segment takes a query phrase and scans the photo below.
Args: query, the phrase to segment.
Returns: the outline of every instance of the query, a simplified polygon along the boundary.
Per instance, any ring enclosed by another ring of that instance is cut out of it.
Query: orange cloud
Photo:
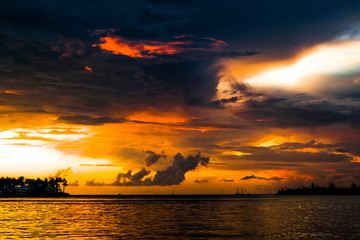
[[[181,116],[180,114],[174,113],[159,113],[153,114],[149,112],[140,112],[130,115],[128,118],[133,121],[153,122],[156,123],[183,123],[187,121],[186,117]]]
[[[19,90],[0,90],[0,93],[8,94],[17,95],[25,95],[25,91]]]
[[[94,47],[99,47],[104,50],[117,54],[125,55],[134,58],[154,58],[158,55],[171,55],[178,54],[183,52],[192,51],[217,51],[228,45],[223,41],[212,38],[199,38],[198,41],[188,40],[187,38],[192,36],[182,36],[176,37],[176,41],[165,42],[159,41],[148,41],[142,40],[138,41],[128,40],[124,38],[117,36],[108,36],[100,38],[100,43],[91,45]]]
[[[91,68],[87,66],[85,66],[85,70],[91,72],[93,72],[92,68]]]

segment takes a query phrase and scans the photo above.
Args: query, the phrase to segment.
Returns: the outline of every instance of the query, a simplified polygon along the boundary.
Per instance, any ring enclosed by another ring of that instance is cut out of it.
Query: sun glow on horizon
[[[95,166],[98,164],[104,166],[111,164],[111,161],[107,159],[89,158],[74,154],[67,154],[62,151],[57,149],[58,145],[66,142],[69,143],[76,142],[85,137],[89,137],[89,133],[85,127],[76,129],[62,128],[51,128],[49,129],[45,127],[44,129],[32,130],[34,129],[17,129],[4,131],[0,132],[0,160],[0,173],[3,175],[15,176],[19,175],[36,176],[47,176],[53,174],[58,170],[68,168],[68,167],[86,170],[86,167],[81,166],[90,163]]]

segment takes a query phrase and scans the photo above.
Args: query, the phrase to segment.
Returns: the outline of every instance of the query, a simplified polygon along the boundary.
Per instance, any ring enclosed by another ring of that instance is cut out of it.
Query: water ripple
[[[125,198],[90,198],[36,199],[0,199],[0,235],[2,239],[147,239],[311,239],[360,239],[360,196],[309,196],[306,197],[233,198],[218,197],[206,198]]]

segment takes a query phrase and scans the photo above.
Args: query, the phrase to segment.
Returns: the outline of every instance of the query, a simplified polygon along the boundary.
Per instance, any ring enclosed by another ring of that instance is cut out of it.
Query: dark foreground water
[[[323,239],[327,240],[336,239],[360,239],[360,196],[321,196],[241,197],[178,197],[124,197],[120,198],[88,197],[75,197],[59,199],[0,199],[0,239],[156,239]]]

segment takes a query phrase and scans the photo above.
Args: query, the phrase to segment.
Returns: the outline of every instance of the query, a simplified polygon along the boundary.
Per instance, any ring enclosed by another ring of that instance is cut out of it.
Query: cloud
[[[335,151],[341,145],[325,144],[318,142],[314,141],[310,141],[306,143],[288,142],[283,143],[283,144],[265,147],[245,146],[235,149],[240,152],[250,153],[249,154],[240,156],[236,155],[226,155],[219,157],[222,159],[232,160],[241,159],[250,161],[263,162],[267,162],[271,164],[278,164],[278,162],[286,162],[286,166],[295,166],[301,163],[323,163],[340,162],[344,163],[347,162],[351,162],[355,157],[347,152],[343,153]]]
[[[119,167],[123,165],[111,164],[80,164],[79,166],[94,167]]]
[[[240,98],[235,96],[236,97],[230,97],[232,98],[223,99],[214,101],[207,103],[210,105],[208,106],[217,107],[221,107],[228,103],[234,103],[241,99]]]
[[[69,185],[67,186],[79,186],[79,184],[78,180],[75,180],[75,182],[67,184]]]
[[[136,162],[140,164],[142,164],[146,155],[147,154],[143,151],[125,147],[126,148],[122,148],[116,151],[116,156],[120,158],[122,161],[126,161],[129,160],[134,163]]]
[[[75,115],[71,116],[60,116],[57,120],[57,121],[62,122],[74,124],[87,125],[101,125],[107,123],[122,123],[126,120],[122,119],[115,119],[107,117],[94,117],[82,115]]]
[[[246,176],[240,179],[241,180],[247,180],[256,179],[270,181],[280,181],[284,179],[285,178],[278,177],[274,177],[266,178],[258,176],[252,175],[248,176]]]
[[[240,179],[241,180],[247,180],[259,178],[253,175],[250,176],[246,176]]]
[[[121,123],[122,119],[135,112],[143,111],[148,106],[154,106],[161,110],[180,106],[206,104],[215,95],[218,78],[219,68],[214,65],[219,58],[230,57],[248,56],[256,53],[245,50],[238,51],[211,34],[207,35],[187,33],[186,29],[181,29],[191,17],[190,13],[197,8],[184,4],[157,3],[150,1],[141,1],[137,4],[126,1],[121,3],[110,0],[105,3],[97,0],[91,3],[92,9],[69,2],[58,3],[41,0],[36,4],[31,4],[27,1],[20,1],[22,4],[1,3],[0,14],[4,24],[0,38],[2,44],[0,51],[3,52],[1,77],[10,81],[1,81],[0,88],[12,93],[20,93],[22,95],[0,96],[0,101],[4,99],[8,106],[20,106],[28,110],[45,109],[52,115],[59,116],[58,122],[83,125],[100,125],[106,123]],[[140,52],[145,58],[132,58],[119,54],[113,54],[98,47],[91,46],[102,38],[110,38]],[[108,13],[108,6],[115,12]],[[168,55],[170,50],[177,53]],[[33,14],[39,19],[32,19]]]
[[[266,180],[280,181],[284,179],[285,178],[277,177],[272,177],[270,178],[266,178]]]
[[[235,68],[247,68],[247,64],[262,60],[267,63],[283,61],[293,57],[295,53],[324,42],[335,41],[335,37],[358,27],[360,4],[355,1],[287,1],[230,1],[225,5],[213,0],[185,1],[136,1],[94,0],[82,5],[73,1],[0,1],[1,41],[0,96],[2,129],[8,123],[16,127],[26,125],[23,121],[34,123],[39,127],[43,123],[37,119],[49,119],[50,124],[70,124],[87,125],[91,130],[100,131],[109,126],[99,126],[108,123],[129,123],[127,119],[135,113],[146,112],[155,115],[162,112],[176,113],[185,119],[182,124],[142,125],[143,131],[131,131],[131,137],[147,145],[135,151],[118,149],[120,145],[131,149],[138,142],[124,143],[122,138],[105,137],[101,131],[89,136],[79,144],[63,146],[57,144],[60,150],[86,147],[89,142],[101,141],[107,149],[112,148],[111,158],[127,161],[131,167],[136,160],[140,170],[145,156],[142,150],[158,148],[151,137],[139,140],[144,134],[160,136],[171,149],[178,147],[187,151],[199,151],[218,155],[223,151],[239,151],[252,153],[247,156],[220,156],[214,168],[224,168],[289,169],[314,176],[327,176],[323,169],[331,167],[342,175],[356,176],[355,154],[359,152],[360,146],[356,144],[360,119],[358,70],[333,76],[323,76],[327,82],[318,86],[324,90],[320,96],[279,91],[265,92],[241,81],[231,83],[227,95],[217,98],[219,80],[235,57],[245,56]],[[294,127],[301,128],[300,133],[311,131],[328,131],[321,137],[336,141],[334,136],[346,131],[347,135],[343,142],[332,146],[322,146],[318,143],[289,143],[274,147],[245,146],[264,133]],[[173,167],[156,178],[151,174],[144,176],[159,160],[154,156],[132,181],[133,171],[120,177],[122,185],[125,178],[129,185],[177,183],[183,178],[185,170]],[[107,46],[108,50],[101,49],[101,44],[105,44],[112,40],[114,46]],[[320,152],[304,152],[306,147],[317,149]],[[131,127],[138,127],[139,122],[131,122]],[[127,48],[130,53],[125,52],[118,46]],[[94,70],[89,72],[85,66]],[[226,63],[220,66],[219,61]],[[37,140],[33,137],[26,140]],[[173,180],[166,179],[170,175]]]
[[[157,154],[149,150],[145,151],[145,152],[147,155],[144,161],[145,161],[145,166],[148,167],[155,163],[161,158],[166,158],[166,154],[165,156],[164,151],[160,154]]]
[[[264,95],[260,98],[252,97],[244,98],[241,109],[237,110],[237,116],[241,116],[256,125],[266,127],[279,127],[283,126],[290,127],[328,126],[333,124],[344,123],[348,123],[355,127],[359,127],[360,111],[360,107],[358,99],[354,98],[330,98],[318,97],[307,95],[284,95],[278,94],[279,96]]]
[[[97,180],[94,179],[86,181],[85,187],[86,186],[105,186],[108,185],[103,182],[97,182],[95,181]]]
[[[99,47],[104,50],[109,51],[115,54],[119,54],[127,56],[134,58],[154,58],[161,55],[172,55],[191,51],[216,52],[221,50],[228,45],[223,41],[212,38],[200,38],[192,36],[178,36],[174,41],[164,42],[160,41],[142,40],[129,40],[120,36],[111,35],[100,38],[100,43],[92,45],[94,47]]]
[[[44,0],[40,0],[35,3],[24,0],[20,0],[18,4],[7,2],[1,2],[1,21],[9,25],[15,25],[26,26],[38,30],[55,32],[60,35],[69,35],[75,38],[84,38],[88,35],[90,30],[91,34],[99,34],[103,33],[102,28],[114,28],[113,31],[118,31],[128,36],[144,35],[151,36],[156,34],[163,35],[169,32],[184,26],[184,23],[188,20],[188,16],[191,12],[191,8],[175,4],[167,3],[157,3],[150,1],[140,0],[136,3],[129,1],[120,1],[109,0],[103,1],[97,0],[90,2],[85,6],[77,4],[73,2],[51,2]],[[35,20],[33,16],[38,16]]]
[[[120,173],[118,174],[115,182],[110,185],[121,186],[153,186],[155,185],[160,186],[177,185],[184,181],[186,172],[196,169],[199,166],[207,166],[210,160],[209,158],[200,156],[200,153],[194,156],[190,155],[185,158],[179,153],[174,156],[173,164],[164,170],[160,170],[156,172],[155,176],[151,179],[149,177],[143,180],[143,178],[150,174],[150,171],[148,171],[144,168],[138,172],[133,175],[131,169],[126,173]]]
[[[126,173],[119,173],[116,178],[115,183],[123,182],[127,182],[127,180],[132,178],[132,171],[130,170]]]
[[[135,185],[141,184],[142,183],[142,179],[149,174],[150,174],[150,171],[147,171],[144,167],[143,169],[136,173],[132,175],[130,179],[129,180]],[[149,181],[147,178],[145,181]]]
[[[63,169],[58,170],[54,176],[55,177],[66,177],[72,174],[73,174],[73,172],[71,168],[72,167],[67,167],[69,168]]]
[[[198,183],[208,183],[208,180],[204,179],[202,180],[196,180],[193,182]]]
[[[352,88],[359,88],[354,84],[353,79],[359,76],[359,71],[354,71],[360,64],[360,60],[355,56],[360,53],[360,41],[357,39],[352,41],[329,43],[317,46],[309,53],[301,58],[296,62],[289,66],[282,67],[263,72],[245,79],[244,81],[252,86],[256,86],[268,88],[274,88],[299,87],[301,90],[314,92],[317,87],[320,92],[336,92],[339,90],[332,86],[328,90],[328,84],[318,84],[323,83],[335,84],[342,88],[352,86]],[[340,79],[342,83],[338,83]],[[339,74],[344,75],[339,77]],[[348,54],[350,51],[352,54]]]
[[[47,134],[60,135],[65,134],[67,135],[72,134],[70,135],[75,134],[86,134],[86,132],[80,131],[76,131],[69,128],[70,129],[66,129],[60,130],[56,129],[45,132],[40,132],[38,133]]]
[[[234,182],[234,180],[232,179],[224,179],[226,178],[220,180],[218,181],[227,182]]]
[[[335,150],[335,151],[341,153],[346,153],[350,151],[340,148],[336,149]]]
[[[267,166],[282,167],[300,167],[305,166],[307,165],[301,164],[290,164],[292,163],[285,164],[269,163],[265,163],[263,164],[257,164],[260,165]]]
[[[53,142],[54,140],[50,138],[41,137],[35,136],[28,136],[29,133],[32,134],[29,132],[27,132],[19,131],[15,133],[18,133],[19,135],[15,137],[4,138],[4,139],[11,140],[25,140],[38,141],[49,142]]]
[[[85,68],[86,71],[93,72],[92,68],[91,68],[86,65]]]

